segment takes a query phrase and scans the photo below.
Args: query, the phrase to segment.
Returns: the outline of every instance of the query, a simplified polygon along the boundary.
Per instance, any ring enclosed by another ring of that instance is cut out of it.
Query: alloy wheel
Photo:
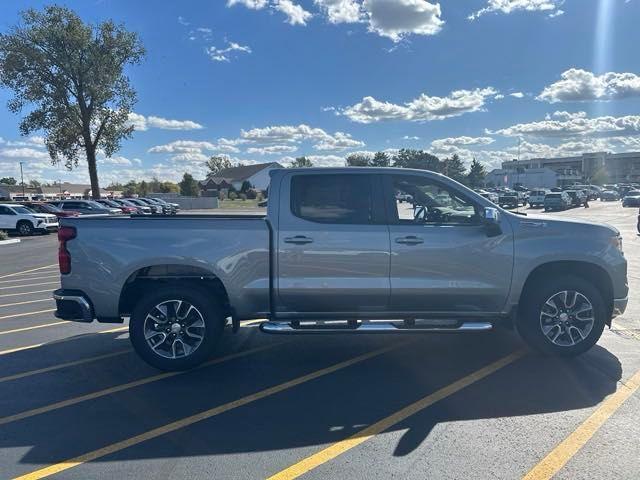
[[[540,328],[547,339],[555,345],[562,347],[570,347],[578,344],[585,340],[592,331],[595,321],[595,314],[593,306],[586,296],[578,292],[570,290],[564,290],[554,294],[543,304],[540,314]]]
[[[176,300],[167,300],[153,307],[148,313],[145,319],[143,328],[145,340],[153,352],[162,357],[170,359],[185,358],[194,353],[203,342],[206,328],[204,318],[200,311],[187,301],[174,299]]]

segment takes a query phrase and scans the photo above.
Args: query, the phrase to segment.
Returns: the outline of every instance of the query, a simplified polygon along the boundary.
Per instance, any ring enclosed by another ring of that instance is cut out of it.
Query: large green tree
[[[199,195],[199,188],[197,182],[192,175],[188,173],[184,173],[183,178],[179,184],[180,190],[180,194],[184,196],[189,196],[194,197]]]
[[[385,152],[376,152],[370,162],[370,165],[376,167],[389,167],[391,163],[391,159],[389,155]]]
[[[458,155],[454,154],[451,158],[444,159],[443,173],[449,177],[461,183],[466,183],[466,168],[464,164]]]
[[[469,171],[467,175],[467,184],[472,188],[478,188],[484,185],[487,173],[485,167],[479,162],[474,158],[471,163]]]
[[[313,163],[312,162],[308,157],[303,156],[295,158],[295,160],[291,162],[290,168],[306,168],[313,167]]]
[[[443,163],[435,156],[422,150],[405,149],[401,149],[395,158],[394,167],[430,170],[436,172],[442,172],[443,168]]]
[[[139,63],[144,58],[144,49],[137,35],[110,20],[95,25],[84,23],[76,13],[65,7],[49,6],[40,11],[31,8],[21,13],[22,22],[0,36],[0,85],[13,90],[14,96],[7,105],[16,114],[27,108],[32,109],[20,122],[20,131],[24,136],[38,130],[44,132],[47,149],[54,164],[64,161],[67,168],[77,167],[83,155],[87,161],[93,197],[99,199],[100,193],[96,161],[97,152],[102,151],[107,156],[113,155],[120,147],[121,141],[131,136],[133,129],[128,119],[137,96],[123,70],[126,65]]]
[[[2,177],[4,178],[0,178],[0,184],[9,185],[15,185],[17,184],[17,180],[13,177]]]
[[[372,158],[369,154],[363,153],[354,153],[347,156],[345,160],[347,166],[351,167],[355,167],[370,166]]]

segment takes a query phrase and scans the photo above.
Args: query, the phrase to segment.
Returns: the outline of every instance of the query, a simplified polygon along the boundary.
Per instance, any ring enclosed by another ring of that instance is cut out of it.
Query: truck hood
[[[522,227],[527,227],[527,222],[539,222],[549,229],[555,232],[564,231],[570,233],[591,235],[592,234],[607,236],[607,237],[620,235],[619,230],[611,225],[582,220],[555,217],[551,215],[529,215],[525,216],[511,215],[512,221],[517,222]]]

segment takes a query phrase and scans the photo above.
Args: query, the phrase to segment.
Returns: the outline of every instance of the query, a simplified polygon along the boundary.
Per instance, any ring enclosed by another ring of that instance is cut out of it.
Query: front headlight
[[[622,255],[624,253],[623,252],[622,236],[618,235],[614,237],[611,237],[610,240],[611,244],[619,250]]]

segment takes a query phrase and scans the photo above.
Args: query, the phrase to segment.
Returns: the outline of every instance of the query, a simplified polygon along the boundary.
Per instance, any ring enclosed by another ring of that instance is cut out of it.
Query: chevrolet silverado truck
[[[238,215],[131,217],[87,217],[60,219],[59,256],[62,288],[54,292],[58,318],[86,322],[123,322],[128,316],[130,339],[136,352],[153,367],[170,370],[191,368],[208,359],[224,331],[237,331],[242,320],[263,319],[261,331],[276,334],[395,334],[484,332],[503,325],[513,325],[530,346],[550,354],[572,357],[593,347],[608,324],[626,309],[628,291],[625,261],[620,233],[610,226],[509,213],[450,178],[420,169],[350,168],[275,169],[271,174],[270,195],[266,215]]]

